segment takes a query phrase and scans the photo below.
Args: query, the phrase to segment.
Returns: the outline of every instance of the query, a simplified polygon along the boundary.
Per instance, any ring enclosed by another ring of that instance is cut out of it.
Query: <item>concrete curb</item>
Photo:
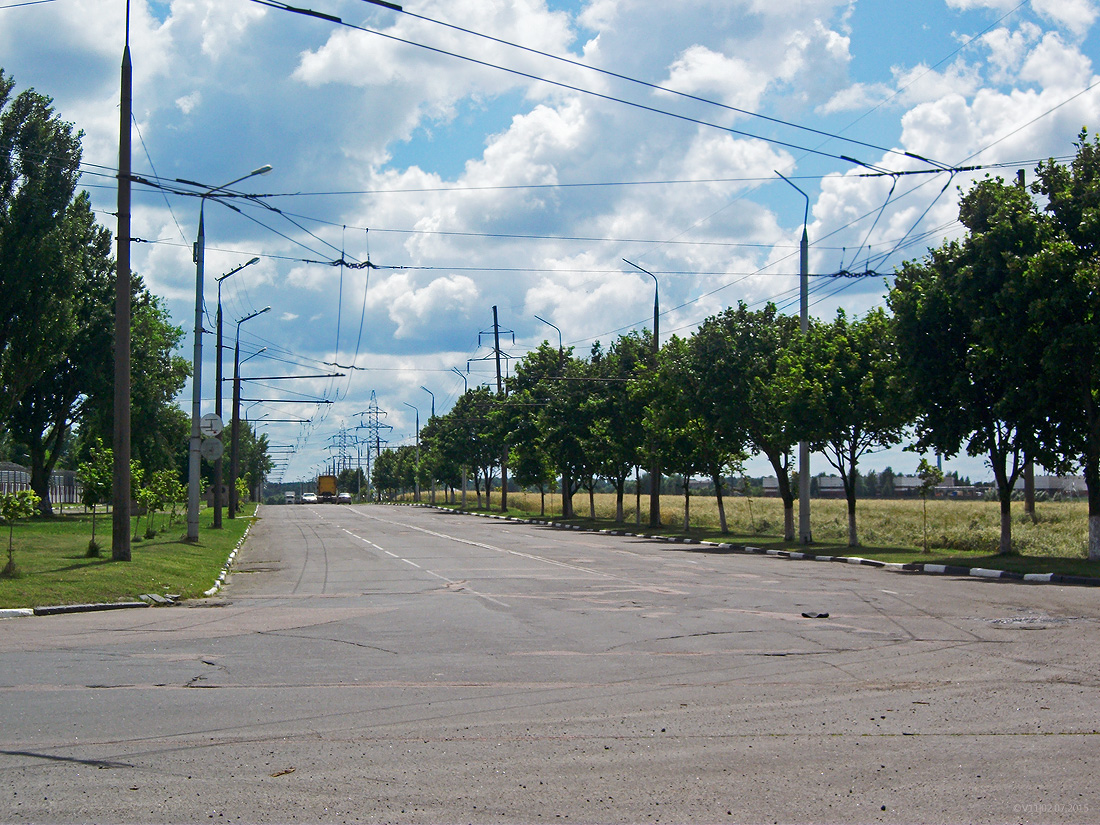
[[[244,532],[234,548],[229,555],[212,588],[204,592],[204,597],[210,597],[216,594],[221,588],[233,564],[240,549],[247,538],[255,521],[250,521]],[[260,506],[258,504],[255,514],[252,518],[258,517]]]
[[[165,597],[155,594],[140,596],[138,601],[65,605],[29,608],[0,609],[0,619],[36,616],[44,616],[138,608],[145,608],[155,605],[167,605],[177,603],[174,597]],[[205,597],[214,596],[222,586],[240,548],[249,534],[253,523],[250,522],[222,568],[213,587],[203,593]]]
[[[1100,578],[1077,576],[1052,573],[1020,573],[1013,571],[922,563],[892,563],[858,557],[820,555],[803,552],[768,549],[750,546],[679,537],[657,536],[629,531],[584,527],[580,525],[564,524],[544,519],[525,519],[501,515],[458,510],[435,506],[441,512],[476,516],[563,529],[602,533],[609,535],[642,538],[669,543],[704,545],[740,554],[763,555],[794,560],[843,563],[887,569],[895,572],[1010,580],[1031,583],[1057,584],[1092,587],[1100,587]],[[400,506],[433,507],[431,504],[401,504]]]

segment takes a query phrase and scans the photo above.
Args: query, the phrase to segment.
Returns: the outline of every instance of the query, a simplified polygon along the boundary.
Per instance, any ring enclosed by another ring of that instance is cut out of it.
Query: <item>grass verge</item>
[[[199,596],[212,587],[222,567],[254,517],[254,504],[243,507],[241,519],[224,519],[221,531],[212,529],[213,509],[201,510],[199,540],[197,545],[181,540],[186,534],[185,523],[164,528],[154,538],[133,540],[130,563],[111,561],[111,521],[101,513],[97,520],[97,539],[104,548],[99,558],[86,556],[91,532],[91,516],[72,512],[46,520],[26,520],[15,524],[14,547],[17,578],[0,578],[0,608],[26,608],[133,600],[141,594],[177,594],[185,599]]]

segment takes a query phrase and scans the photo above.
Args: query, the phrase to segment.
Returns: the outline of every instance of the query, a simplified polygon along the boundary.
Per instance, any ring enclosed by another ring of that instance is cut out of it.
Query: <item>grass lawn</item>
[[[615,495],[595,495],[595,520],[591,516],[589,496],[583,492],[574,497],[575,524],[600,529],[623,529],[640,533],[812,553],[817,555],[854,556],[896,563],[916,562],[1007,570],[1028,573],[1053,573],[1100,578],[1100,562],[1087,561],[1087,504],[1083,502],[1038,502],[1035,522],[1023,512],[1023,503],[1013,504],[1013,554],[999,555],[999,506],[996,502],[940,499],[930,500],[927,507],[928,553],[922,552],[924,525],[920,499],[857,501],[857,524],[860,546],[848,547],[846,501],[831,499],[811,500],[811,546],[782,541],[783,513],[779,499],[734,497],[724,500],[729,533],[720,534],[716,499],[706,496],[691,496],[689,532],[683,532],[683,496],[661,496],[662,529],[648,528],[648,496],[642,499],[642,519],[639,527],[634,497],[626,497],[624,525],[615,524]],[[509,514],[519,517],[539,517],[542,507],[538,493],[509,493]],[[561,522],[560,495],[546,495],[546,518]],[[495,508],[484,512],[499,512],[499,494],[493,494]],[[468,509],[476,508],[476,497],[468,494]],[[795,501],[796,530],[799,506]]]
[[[159,533],[151,539],[144,539],[145,519],[134,533],[130,562],[111,561],[111,515],[97,515],[96,536],[103,549],[99,558],[89,558],[86,553],[91,535],[91,516],[69,510],[53,519],[17,521],[14,530],[14,558],[18,573],[16,578],[0,577],[0,608],[23,608],[132,600],[143,594],[177,594],[185,598],[200,596],[213,585],[226,560],[252,520],[255,505],[247,505],[238,519],[224,519],[222,531],[212,530],[213,509],[200,510],[199,542],[195,545],[180,540],[186,533],[186,522],[178,519],[172,526],[167,526],[167,516],[159,516]],[[4,563],[7,558],[8,525],[0,527]]]

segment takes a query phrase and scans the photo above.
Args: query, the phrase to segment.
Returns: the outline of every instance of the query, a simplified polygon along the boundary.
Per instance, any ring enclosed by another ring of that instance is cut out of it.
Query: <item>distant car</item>
[[[352,495],[348,492],[341,492],[337,494],[336,503],[341,504],[352,504]]]
[[[302,504],[310,504],[317,503],[318,499],[315,493],[305,493],[302,497]]]

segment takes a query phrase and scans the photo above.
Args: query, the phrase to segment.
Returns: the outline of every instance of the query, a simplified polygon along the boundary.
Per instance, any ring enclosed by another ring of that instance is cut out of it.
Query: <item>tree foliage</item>
[[[781,359],[779,381],[788,398],[790,420],[801,438],[808,440],[811,449],[822,453],[840,475],[848,504],[849,546],[857,546],[856,503],[859,460],[869,451],[899,444],[911,419],[908,385],[900,370],[892,321],[880,308],[859,319],[849,320],[843,310],[829,323],[813,321],[807,333]]]
[[[0,420],[4,420],[26,391],[62,358],[71,333],[76,308],[71,300],[81,268],[79,262],[84,254],[83,217],[73,209],[87,211],[87,204],[73,201],[79,174],[81,133],[55,115],[50,99],[30,89],[13,96],[14,81],[0,70]]]
[[[888,299],[896,318],[900,360],[912,386],[919,388],[916,448],[951,456],[964,447],[969,455],[987,457],[997,483],[1001,509],[1001,552],[1011,551],[1011,494],[1024,464],[1024,455],[1039,448],[1034,435],[1044,414],[1040,404],[1042,376],[1035,370],[1042,336],[1028,324],[1030,295],[1027,271],[1032,258],[1041,252],[1049,234],[1026,188],[989,178],[979,182],[962,198],[959,218],[968,231],[962,240],[947,242],[920,261],[904,263]]]

